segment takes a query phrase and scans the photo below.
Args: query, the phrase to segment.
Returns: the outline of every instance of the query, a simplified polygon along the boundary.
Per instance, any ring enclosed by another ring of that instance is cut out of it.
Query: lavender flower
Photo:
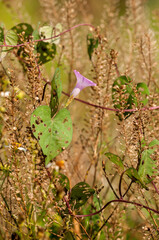
[[[75,76],[76,74],[77,81],[76,85],[71,93],[69,98],[65,106],[66,107],[70,104],[75,97],[79,94],[82,89],[87,87],[90,86],[95,86],[97,85],[90,80],[86,78],[78,72],[79,71],[74,70]]]
[[[71,97],[72,95],[74,99],[75,98],[83,88],[90,86],[96,86],[96,84],[90,80],[86,78],[78,72],[79,71],[74,70],[75,76],[76,74],[77,81],[76,85],[71,94]]]

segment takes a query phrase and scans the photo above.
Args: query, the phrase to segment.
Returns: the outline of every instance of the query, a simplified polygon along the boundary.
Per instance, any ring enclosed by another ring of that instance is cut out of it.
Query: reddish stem
[[[150,107],[146,107],[139,109],[123,109],[123,110],[111,108],[98,105],[90,103],[86,101],[76,98],[74,98],[75,100],[90,106],[99,108],[111,111],[120,112],[133,112],[142,111],[151,110],[155,110],[159,109],[159,106]],[[70,96],[70,94],[68,94],[62,91],[63,94],[67,96]]]
[[[88,26],[94,29],[96,29],[92,24],[86,23],[80,23],[82,24],[78,24],[58,34],[52,37],[44,39],[39,39],[31,41],[32,42],[38,42],[50,40],[58,37],[78,27],[83,26]],[[25,45],[26,44],[30,44],[30,42],[28,42],[24,43],[15,45],[9,45],[3,44],[5,45],[0,45],[0,47],[20,47]]]
[[[148,177],[151,181],[151,183],[153,186],[158,195],[159,195],[159,191],[156,186],[154,182],[153,181],[149,175]]]
[[[142,207],[146,209],[154,212],[158,214],[159,214],[159,211],[156,210],[152,208],[146,206],[139,203],[129,201],[121,199],[115,199],[117,200],[112,200],[107,203],[98,211],[94,213],[92,213],[85,215],[75,215],[73,216],[78,218],[83,217],[88,217],[96,215],[100,213],[109,205],[114,202],[128,203],[131,204],[141,207]]]

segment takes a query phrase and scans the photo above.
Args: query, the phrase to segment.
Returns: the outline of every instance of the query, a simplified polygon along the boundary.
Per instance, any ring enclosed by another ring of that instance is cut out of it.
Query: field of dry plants
[[[159,240],[159,4],[157,0],[44,0],[0,0],[0,240],[47,240],[51,239],[68,240]]]

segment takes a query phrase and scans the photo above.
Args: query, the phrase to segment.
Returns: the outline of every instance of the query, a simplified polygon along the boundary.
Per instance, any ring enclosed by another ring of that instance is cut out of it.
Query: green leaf
[[[86,203],[90,196],[92,196],[95,192],[95,190],[90,187],[89,184],[88,184],[84,182],[81,182],[77,184],[72,188],[70,198],[70,203],[73,204],[75,209],[77,209]]]
[[[54,43],[57,43],[55,39],[49,39],[51,40],[47,40],[39,42],[38,42],[35,48],[35,49],[40,56],[39,57],[39,63],[41,63],[43,64],[54,59],[56,52],[56,44]],[[56,27],[54,28],[50,26],[44,26],[37,29],[33,32],[34,39],[41,39],[43,40],[47,38],[52,38],[50,37],[54,36],[56,29]],[[59,31],[59,29],[56,30]]]
[[[19,34],[25,33],[23,35],[25,40],[29,40],[29,36],[31,36],[33,31],[33,29],[31,25],[26,23],[21,23],[17,25],[10,29],[14,31],[16,35]]]
[[[152,147],[156,145],[159,145],[159,140],[155,139],[151,141],[149,145],[149,147]]]
[[[4,31],[2,27],[0,27],[0,45],[3,45],[4,41]]]
[[[133,180],[135,182],[139,184],[144,188],[147,190],[148,190],[148,189],[143,182],[138,173],[136,169],[132,167],[132,168],[127,169],[125,172],[129,178]]]
[[[91,232],[90,231],[93,233],[92,238],[98,233],[99,233],[99,230],[101,226],[101,218],[99,214],[96,215],[87,217],[83,219],[83,222],[87,232]],[[101,205],[102,199],[99,199],[99,196],[97,197],[96,193],[95,193],[92,198],[92,202],[91,206],[90,204],[86,206],[83,206],[81,210],[85,216],[91,212],[95,212],[100,210],[101,209]],[[103,238],[104,240],[107,238]],[[101,239],[101,238],[102,237],[98,238]],[[90,223],[91,220],[91,225]]]
[[[70,184],[69,180],[67,176],[61,173],[59,173],[57,177],[56,178],[56,179],[60,184],[62,187],[68,191],[70,190]]]
[[[34,29],[32,33],[33,39],[34,40],[39,40],[40,39],[39,30],[39,23],[37,27],[35,28],[37,29]],[[35,44],[34,47],[35,48],[35,52],[37,52],[37,44]]]
[[[145,95],[149,95],[150,93],[147,85],[145,84],[147,83],[140,82],[142,83],[138,83],[136,88],[138,91],[139,92],[140,92]]]
[[[122,161],[120,157],[112,153],[108,152],[104,154],[109,160],[121,168],[124,169],[124,166]]]
[[[17,35],[13,30],[9,30],[6,35],[5,37],[5,41],[7,45],[17,45],[18,40],[18,36]],[[11,49],[10,47],[9,49]]]
[[[16,33],[12,30],[9,30],[6,35],[5,38],[5,43],[8,45],[17,45],[18,41],[18,37]],[[3,58],[8,54],[6,53],[12,49],[14,48],[12,47],[3,47],[1,52],[0,55],[0,59],[2,62]],[[1,37],[5,37],[2,35],[5,34],[1,32]]]
[[[59,233],[62,233],[64,225],[64,223],[60,215],[56,213],[54,213],[53,217],[52,215],[53,221],[52,219],[52,224],[49,230],[50,234],[50,235],[49,239],[53,239],[55,240],[55,239],[59,240],[59,236],[57,236],[61,234]]]
[[[42,63],[43,64],[54,59],[56,52],[56,46],[53,42],[52,44],[45,42],[38,42],[37,45],[36,50],[39,55],[39,63]]]
[[[136,88],[139,94],[140,92],[142,95],[142,100],[140,100],[141,104],[142,102],[144,106],[148,103],[148,99],[145,97],[147,96],[151,93],[149,93],[148,85],[147,87],[146,83],[140,82],[142,83],[138,83],[136,87]]]
[[[18,34],[23,34],[24,40],[28,41],[29,40],[29,36],[31,36],[33,31],[33,29],[31,25],[26,23],[21,23],[13,27],[7,32],[6,39],[6,44],[9,45],[16,45],[21,43],[24,42],[20,40],[18,36]],[[13,47],[9,48],[7,46],[7,49],[3,48],[4,52],[3,56],[0,58],[4,58],[5,54],[6,54],[5,52],[11,50],[12,48]],[[18,56],[20,56],[20,54],[23,50],[21,46],[18,50]]]
[[[54,35],[53,32],[54,34],[53,27],[51,26],[43,26],[39,28],[39,34],[41,39],[45,39],[50,38]],[[52,39],[48,39],[50,40],[45,40],[45,42],[52,43]]]
[[[58,67],[55,71],[53,78],[51,82],[51,98],[50,103],[51,113],[51,117],[53,117],[56,112],[57,112],[59,104],[59,100],[61,95],[62,90],[62,86],[60,74],[60,70]]]
[[[40,106],[32,113],[31,118],[31,127],[34,135],[38,140],[43,152],[46,157],[45,162],[46,166],[50,161],[64,150],[70,143],[72,139],[72,122],[69,111],[65,108],[60,110],[55,116],[54,118],[51,118],[51,111],[50,107],[46,106]]]
[[[57,23],[55,27],[54,34],[57,35],[61,33],[62,31],[62,25],[59,23]],[[60,37],[56,37],[58,38],[54,38],[53,40],[55,44],[59,44],[60,40]]]
[[[129,77],[125,76],[119,76],[114,82],[112,88],[112,98],[114,106],[117,109],[123,110],[128,109],[132,109],[134,106],[137,107],[138,103],[137,99],[134,92],[133,87],[131,83],[131,79]],[[149,100],[145,97],[148,95],[149,95],[149,90],[146,84],[144,83],[139,83],[136,85],[136,89],[138,93],[141,93],[142,99],[139,101],[144,105],[146,105],[148,101]],[[124,117],[124,118],[128,118],[129,116],[133,114],[133,112],[123,112],[123,114],[122,114],[118,112],[116,114],[119,118],[119,120],[123,120],[123,115]]]
[[[6,56],[8,51],[13,48],[10,48],[2,47],[2,49],[0,53],[0,61],[4,60],[2,59],[6,57],[4,56]],[[4,31],[2,27],[0,27],[0,45],[3,45],[4,43]]]
[[[21,23],[11,28],[7,33],[5,37],[5,41],[7,45],[16,45],[21,42],[19,41],[18,40],[18,34],[24,33],[23,36],[28,40],[30,35],[32,34],[33,30],[33,29],[30,24],[25,23]],[[10,50],[13,48],[9,48],[5,49],[6,52],[6,50]]]
[[[91,60],[94,49],[98,47],[98,43],[99,43],[98,39],[93,38],[93,35],[92,34],[88,34],[87,37],[87,49],[90,60]]]
[[[147,149],[143,151],[141,155],[141,161],[139,167],[138,173],[142,180],[146,185],[148,183],[152,180],[148,179],[148,176],[152,177],[155,173],[155,169],[157,169],[157,167],[155,161],[151,158],[151,154],[156,150],[154,149]],[[156,140],[153,140],[149,145],[151,147],[157,144],[158,144]],[[156,141],[156,144],[155,142]]]
[[[41,227],[45,227],[45,226],[47,222],[48,217],[47,217],[46,213],[47,215],[47,211],[46,210],[42,210],[38,215],[37,213],[37,219],[36,224]]]
[[[55,27],[49,26],[44,26],[39,28],[39,34],[41,39],[45,39],[50,38],[54,36],[60,34],[58,33],[62,32],[62,26],[59,22]],[[45,42],[51,43],[58,44],[60,40],[60,37],[56,38],[50,39],[49,40],[45,40]]]
[[[36,29],[32,32],[33,40],[37,40],[41,38],[40,37],[38,29]]]
[[[113,99],[114,108],[122,110],[127,109],[132,109],[134,104],[136,105],[137,103],[136,99],[135,94],[132,87],[131,80],[129,77],[125,76],[119,76],[114,82],[112,88],[112,101]],[[124,112],[123,114],[125,118],[128,118],[134,112]],[[119,120],[123,120],[122,114],[118,112],[116,114],[119,118]]]

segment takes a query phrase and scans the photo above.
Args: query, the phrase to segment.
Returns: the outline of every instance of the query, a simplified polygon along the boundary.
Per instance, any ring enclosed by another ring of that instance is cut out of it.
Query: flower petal
[[[76,74],[77,82],[75,87],[80,89],[81,90],[86,87],[91,86],[96,86],[96,84],[90,80],[86,78],[82,75],[76,70],[74,70],[75,76]]]
[[[72,92],[71,95],[71,97],[72,95],[74,99],[80,92],[80,88],[75,87]]]
[[[74,70],[75,76],[76,74],[77,81],[76,85],[71,94],[72,95],[74,96],[72,97],[76,97],[83,88],[90,86],[96,86],[96,84],[90,80],[86,78],[82,75],[76,70]]]

